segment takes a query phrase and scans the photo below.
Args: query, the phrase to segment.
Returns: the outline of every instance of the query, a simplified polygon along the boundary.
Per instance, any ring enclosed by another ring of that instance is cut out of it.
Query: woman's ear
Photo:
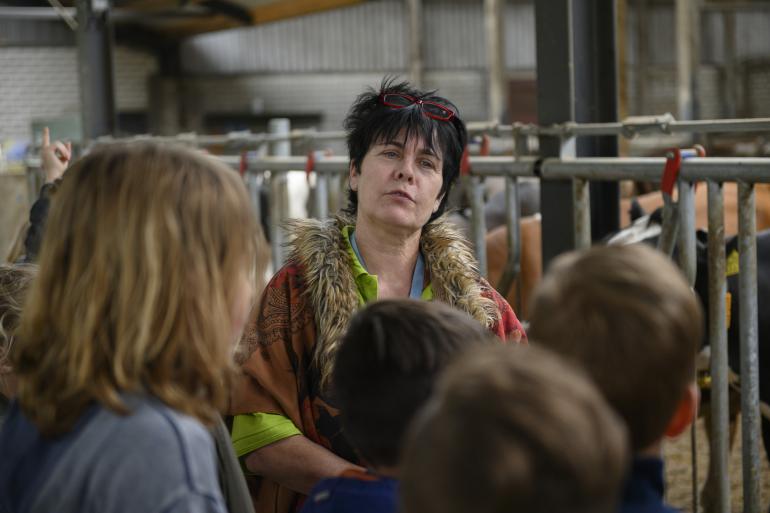
[[[434,206],[432,212],[433,213],[435,214],[438,210],[445,195],[445,193],[441,193],[437,198],[435,201]]]
[[[349,186],[352,191],[357,191],[357,185],[359,175],[353,162],[351,162],[349,166]]]

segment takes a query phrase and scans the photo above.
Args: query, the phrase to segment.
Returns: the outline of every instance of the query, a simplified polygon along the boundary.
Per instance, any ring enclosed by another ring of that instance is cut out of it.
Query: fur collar
[[[302,265],[309,299],[314,312],[317,331],[317,340],[313,359],[321,374],[321,382],[327,384],[338,345],[352,317],[359,305],[355,282],[350,267],[347,249],[341,230],[346,225],[355,225],[354,219],[343,214],[322,221],[310,219],[292,220],[287,223],[288,230],[294,237],[288,244],[290,251],[290,260]],[[495,302],[482,294],[487,286],[482,281],[475,258],[468,244],[460,233],[443,216],[424,226],[420,244],[429,273],[435,300],[440,300],[469,314],[489,329],[500,319]]]

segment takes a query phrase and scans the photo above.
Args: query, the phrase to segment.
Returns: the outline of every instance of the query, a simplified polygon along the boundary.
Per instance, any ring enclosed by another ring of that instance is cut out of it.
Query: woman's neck
[[[394,230],[375,229],[359,218],[355,230],[355,236],[357,245],[362,258],[369,273],[378,277],[378,298],[382,299],[390,297],[408,297],[410,292],[412,278],[419,250],[420,238],[420,231],[408,234],[400,233]]]

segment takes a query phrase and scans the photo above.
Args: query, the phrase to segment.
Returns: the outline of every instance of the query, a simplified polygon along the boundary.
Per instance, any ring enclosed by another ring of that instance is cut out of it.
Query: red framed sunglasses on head
[[[380,96],[380,101],[382,104],[392,108],[406,108],[415,105],[420,106],[423,114],[430,118],[442,121],[450,121],[456,115],[454,111],[448,107],[432,101],[419,99],[405,94],[397,93],[382,93]]]

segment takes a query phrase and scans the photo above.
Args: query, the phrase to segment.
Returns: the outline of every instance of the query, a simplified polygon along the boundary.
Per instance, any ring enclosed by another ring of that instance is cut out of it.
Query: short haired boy
[[[437,384],[435,394],[415,423],[404,454],[402,481],[402,499],[405,513],[608,513],[615,510],[628,458],[624,425],[585,374],[551,352],[534,347],[514,347],[498,346],[470,354],[450,366]]]
[[[663,503],[664,484],[661,445],[664,436],[677,436],[691,424],[697,408],[698,394],[695,379],[695,356],[702,336],[703,320],[700,305],[679,271],[668,258],[651,248],[640,245],[598,247],[565,255],[554,261],[534,297],[530,321],[530,334],[541,344],[575,361],[587,370],[609,402],[627,423],[634,457],[633,467],[627,481],[621,508],[623,513],[676,511]]]
[[[480,324],[469,316],[442,303],[400,299],[372,303],[355,316],[339,348],[332,374],[332,383],[334,398],[340,410],[343,431],[368,468],[367,472],[348,470],[338,477],[323,480],[313,488],[304,505],[303,513],[392,513],[396,512],[402,440],[410,422],[431,394],[435,379],[448,363],[464,350],[489,343],[489,334]]]

